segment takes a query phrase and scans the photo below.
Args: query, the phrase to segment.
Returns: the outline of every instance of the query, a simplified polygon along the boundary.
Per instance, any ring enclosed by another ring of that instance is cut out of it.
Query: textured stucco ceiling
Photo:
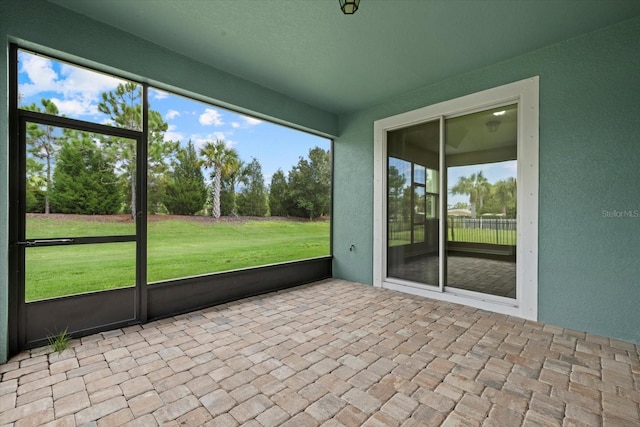
[[[358,12],[351,16],[342,15],[336,0],[117,0],[96,1],[76,0],[49,0],[52,2],[229,73],[251,81],[332,113],[341,113],[364,108],[396,95],[469,71],[501,61],[640,15],[640,0],[362,0]]]

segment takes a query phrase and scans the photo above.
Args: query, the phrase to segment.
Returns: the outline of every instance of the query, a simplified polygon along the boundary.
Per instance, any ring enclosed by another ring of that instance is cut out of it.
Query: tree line
[[[273,175],[270,185],[266,186],[260,162],[255,158],[245,163],[235,150],[220,140],[206,142],[199,151],[190,140],[185,147],[176,141],[165,141],[164,136],[169,127],[159,112],[150,109],[148,114],[147,211],[153,214],[232,216],[289,216],[314,218],[330,214],[331,172],[331,156],[329,151],[318,147],[311,149],[307,158],[301,157],[286,175],[281,168]],[[129,213],[133,219],[136,215],[136,142],[132,140],[29,123],[27,127],[27,186],[26,203],[27,212],[91,214],[101,215]],[[136,84],[124,83],[111,92],[102,92],[98,110],[107,115],[111,125],[141,131],[142,127],[141,89]],[[52,101],[42,98],[40,106],[33,104],[25,109],[58,115],[59,111]],[[205,182],[205,170],[209,175],[210,183]]]
[[[469,203],[459,203],[452,208],[458,208],[469,209],[474,219],[477,215],[492,214],[499,214],[507,218],[515,218],[517,211],[516,201],[517,197],[517,186],[516,179],[512,177],[499,180],[495,183],[491,183],[487,180],[482,171],[476,173],[472,173],[469,177],[464,176],[460,177],[457,183],[450,190],[451,194],[469,195]]]
[[[449,208],[458,209],[469,209],[472,218],[486,214],[499,215],[506,218],[516,218],[517,208],[516,204],[517,198],[517,186],[516,179],[511,177],[499,180],[493,184],[487,180],[482,171],[467,176],[463,176],[459,178],[457,183],[449,189],[449,193],[455,195],[465,195],[469,197],[469,202],[459,202]],[[407,178],[394,166],[390,166],[387,178],[389,211],[394,221],[408,221],[411,216],[411,211],[419,207],[420,211],[432,212],[437,203],[436,197],[425,192],[417,193],[411,185],[407,185]]]

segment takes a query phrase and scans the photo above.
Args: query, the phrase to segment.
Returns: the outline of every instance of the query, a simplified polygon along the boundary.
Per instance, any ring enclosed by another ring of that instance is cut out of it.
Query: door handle
[[[69,244],[73,243],[75,239],[67,238],[62,238],[58,239],[37,239],[14,242],[16,246],[23,246],[28,247],[46,245]]]

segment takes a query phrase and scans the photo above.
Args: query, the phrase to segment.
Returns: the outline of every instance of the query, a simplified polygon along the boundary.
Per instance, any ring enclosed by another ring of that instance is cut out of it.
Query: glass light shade
[[[353,14],[357,11],[359,6],[360,0],[339,0],[340,6],[344,14]]]

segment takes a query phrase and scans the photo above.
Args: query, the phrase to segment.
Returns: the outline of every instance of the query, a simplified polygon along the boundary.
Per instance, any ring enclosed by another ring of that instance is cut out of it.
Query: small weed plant
[[[66,327],[65,330],[61,332],[56,335],[49,336],[48,339],[49,345],[53,351],[60,353],[69,348],[69,342],[71,338],[67,331]]]

